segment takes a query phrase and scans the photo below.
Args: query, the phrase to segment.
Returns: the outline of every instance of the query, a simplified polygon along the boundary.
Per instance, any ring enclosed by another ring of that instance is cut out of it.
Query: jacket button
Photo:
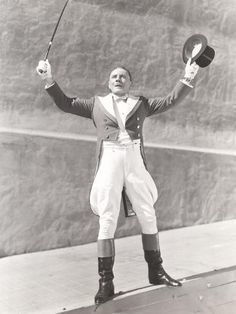
[[[109,136],[109,135],[107,135],[106,137],[108,140]]]
[[[140,137],[140,133],[138,133],[138,137]]]
[[[107,131],[109,128],[107,125],[106,127]]]
[[[137,118],[138,122],[140,118],[138,116]]]
[[[140,126],[140,125],[138,125],[137,127],[139,130]]]

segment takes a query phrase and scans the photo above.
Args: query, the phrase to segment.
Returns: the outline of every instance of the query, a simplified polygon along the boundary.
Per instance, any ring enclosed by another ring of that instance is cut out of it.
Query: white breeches
[[[108,142],[103,142],[102,155],[99,167],[92,188],[90,196],[90,201],[93,212],[99,216],[99,222],[100,226],[98,239],[113,239],[117,224],[119,214],[122,190],[124,185],[127,194],[132,204],[133,209],[136,213],[138,219],[142,229],[142,233],[147,234],[153,234],[157,233],[157,227],[155,210],[153,206],[156,201],[158,196],[157,189],[153,180],[149,173],[146,169],[141,154],[139,141],[135,141],[131,144],[125,145]]]

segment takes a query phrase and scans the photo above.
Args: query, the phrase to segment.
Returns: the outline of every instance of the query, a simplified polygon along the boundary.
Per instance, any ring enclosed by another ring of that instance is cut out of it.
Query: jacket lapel
[[[113,108],[112,94],[109,94],[103,97],[99,96],[97,97],[99,101],[98,102],[102,110],[105,114],[107,116],[114,122],[117,124],[118,124]],[[126,121],[130,118],[139,107],[141,103],[139,100],[141,98],[133,96],[129,96],[127,100],[127,104],[131,106],[129,107],[133,107],[131,111],[128,114],[126,118]]]
[[[140,100],[140,97],[131,96],[127,99],[127,103],[128,102],[131,104],[133,104],[133,108],[128,114],[126,118],[126,121],[128,121],[128,120],[136,111],[139,107],[141,103],[142,102],[138,100]]]
[[[113,111],[112,95],[110,94],[107,95],[103,97],[99,96],[96,98],[99,100],[98,102],[102,111],[104,112],[106,116],[108,116],[111,120],[117,124],[118,124],[117,120],[115,116],[114,109]]]

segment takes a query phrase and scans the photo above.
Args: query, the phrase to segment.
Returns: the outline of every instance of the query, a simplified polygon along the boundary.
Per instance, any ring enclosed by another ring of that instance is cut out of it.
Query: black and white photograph
[[[0,7],[0,227],[0,314],[236,314],[236,0],[0,0]]]

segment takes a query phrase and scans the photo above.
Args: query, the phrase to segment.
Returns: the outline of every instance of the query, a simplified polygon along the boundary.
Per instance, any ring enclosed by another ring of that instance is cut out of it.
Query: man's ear
[[[130,81],[129,87],[129,91],[132,85],[132,81]]]

